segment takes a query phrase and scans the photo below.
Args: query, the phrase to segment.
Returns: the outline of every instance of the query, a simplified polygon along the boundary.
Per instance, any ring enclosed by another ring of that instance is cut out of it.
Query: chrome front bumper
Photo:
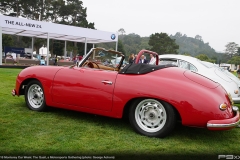
[[[11,93],[13,97],[14,96],[16,95],[16,90],[14,88]]]

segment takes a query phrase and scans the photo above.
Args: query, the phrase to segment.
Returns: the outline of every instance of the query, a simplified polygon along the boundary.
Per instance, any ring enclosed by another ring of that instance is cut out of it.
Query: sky
[[[179,32],[193,38],[197,35],[201,36],[204,43],[208,43],[215,51],[222,52],[226,49],[226,45],[230,42],[234,42],[240,46],[240,0],[82,0],[83,6],[87,8],[87,18],[88,22],[95,22],[95,28],[103,31],[116,32],[121,28],[125,29],[126,34],[134,33],[143,37],[147,36],[148,37],[152,34],[164,32],[170,35],[174,35]]]

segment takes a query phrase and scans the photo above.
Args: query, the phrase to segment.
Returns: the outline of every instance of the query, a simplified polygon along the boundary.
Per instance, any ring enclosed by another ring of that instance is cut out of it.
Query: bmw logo
[[[112,34],[111,37],[112,41],[113,40],[116,38],[115,34]]]

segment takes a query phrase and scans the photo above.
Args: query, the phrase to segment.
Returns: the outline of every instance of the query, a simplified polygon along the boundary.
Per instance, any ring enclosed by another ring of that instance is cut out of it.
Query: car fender
[[[16,89],[16,95],[18,95],[19,96],[24,94],[23,90],[26,86],[28,82],[32,79],[34,79],[38,80],[42,84],[45,96],[46,103],[47,105],[51,105],[52,102],[51,97],[51,92],[52,82],[56,73],[61,69],[64,67],[41,66],[33,66],[25,69],[20,72],[17,77],[16,86],[15,91]]]

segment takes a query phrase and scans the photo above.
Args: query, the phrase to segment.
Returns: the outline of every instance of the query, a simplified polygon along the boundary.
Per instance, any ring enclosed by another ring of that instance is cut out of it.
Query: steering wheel
[[[99,65],[95,62],[86,61],[82,66],[85,67],[83,66],[88,66],[90,68],[94,68],[94,67],[93,63],[97,65],[95,66],[99,67],[97,68],[100,69]]]
[[[84,62],[85,63],[81,66],[83,67],[86,66],[89,62],[90,61],[88,61]]]
[[[94,67],[93,63],[94,63],[94,65],[95,63],[98,68],[99,69],[100,69],[99,65],[95,62],[89,62],[92,63],[94,69]]]

